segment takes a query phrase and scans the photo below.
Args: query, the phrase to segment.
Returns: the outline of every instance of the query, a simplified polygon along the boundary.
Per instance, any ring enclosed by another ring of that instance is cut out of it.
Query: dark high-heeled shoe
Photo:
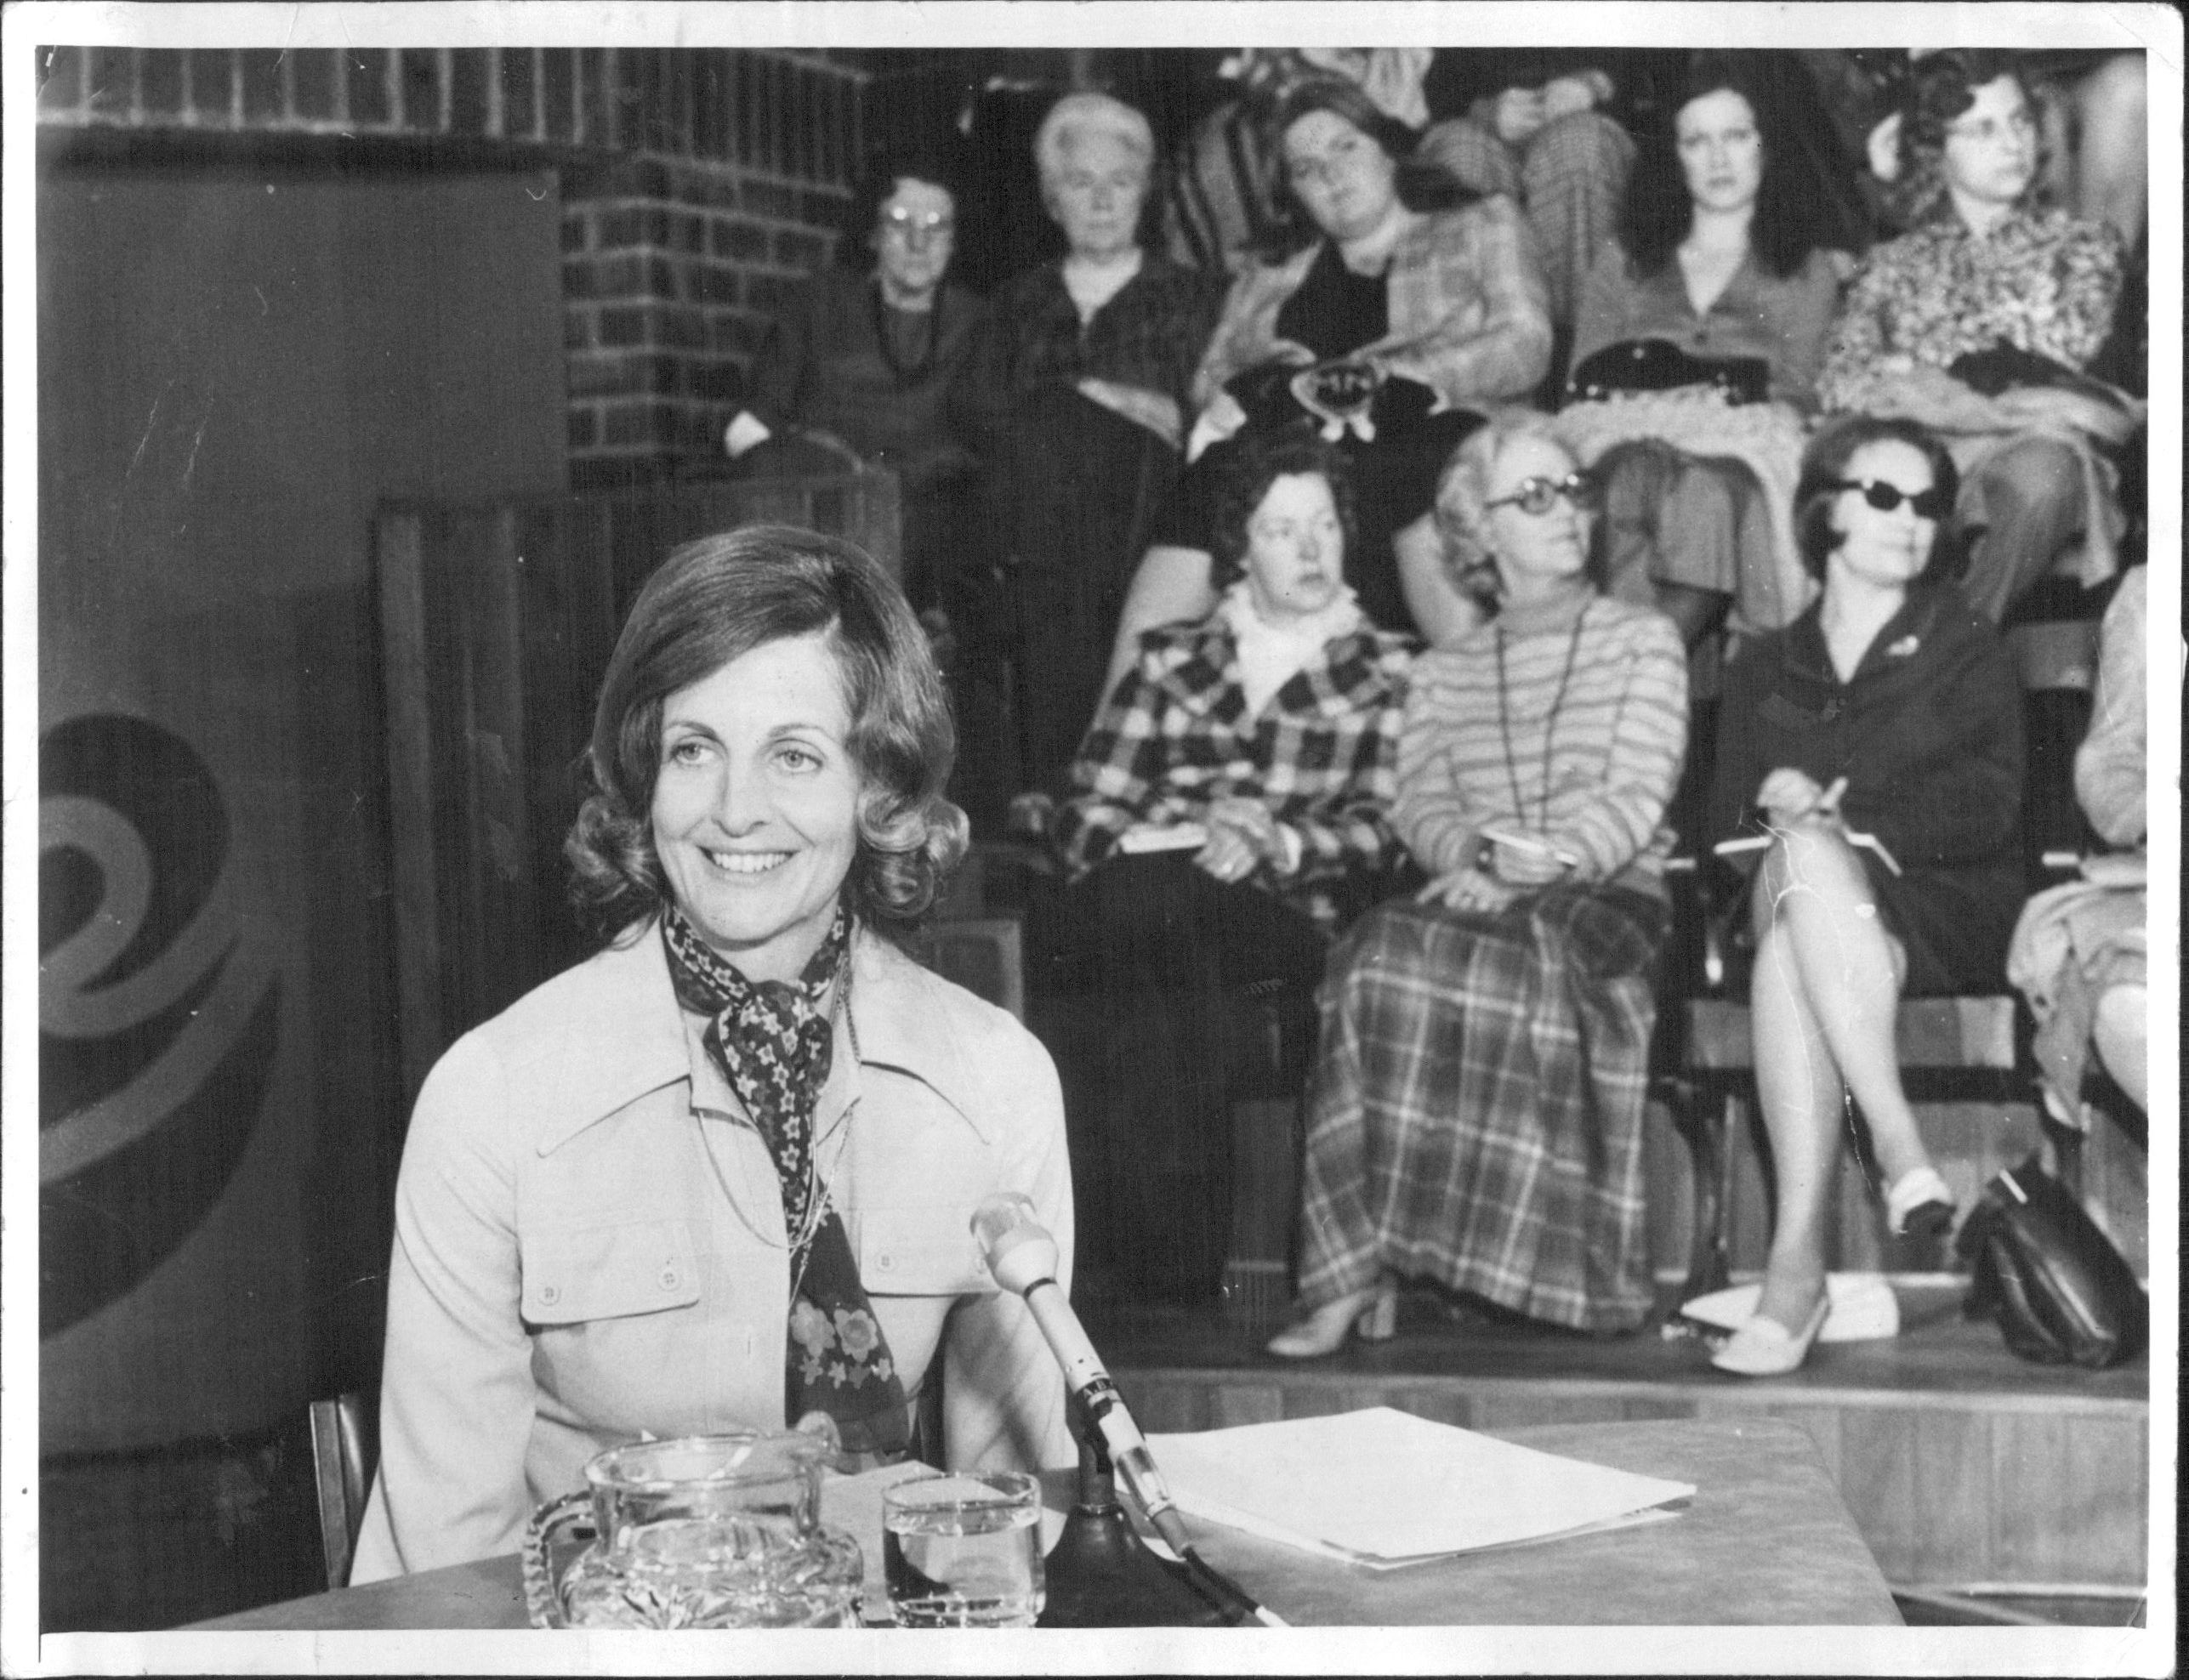
[[[1893,1234],[1930,1238],[1943,1235],[1951,1226],[1956,1210],[1950,1188],[1934,1167],[1927,1165],[1910,1170],[1888,1186],[1885,1195],[1889,1231]]]
[[[1395,1333],[1397,1294],[1396,1281],[1384,1280],[1326,1303],[1276,1335],[1266,1345],[1266,1352],[1281,1358],[1299,1359],[1322,1357],[1339,1352],[1351,1334],[1370,1342],[1390,1340]]]

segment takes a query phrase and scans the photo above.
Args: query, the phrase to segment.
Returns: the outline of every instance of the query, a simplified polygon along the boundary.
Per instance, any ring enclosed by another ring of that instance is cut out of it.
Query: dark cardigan
[[[1909,992],[1947,991],[1999,985],[2008,939],[2027,894],[2019,832],[2024,764],[2021,699],[2010,662],[1997,633],[1950,584],[1917,588],[1872,643],[1849,682],[1839,682],[1820,632],[1820,603],[1784,629],[1754,642],[1730,667],[1720,712],[1718,753],[1707,822],[1710,841],[1764,831],[1754,797],[1767,773],[1782,766],[1800,769],[1822,785],[1847,779],[1839,809],[1851,830],[1874,834],[1905,871],[1896,878],[1869,851],[1861,853],[1889,926],[1909,949]],[[1756,854],[1737,855],[1752,868]]]

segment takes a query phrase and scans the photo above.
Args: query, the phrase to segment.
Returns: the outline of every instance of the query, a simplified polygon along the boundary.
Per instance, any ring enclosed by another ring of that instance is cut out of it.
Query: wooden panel
[[[1383,1389],[1381,1399],[1374,1402],[1453,1427],[1467,1428],[1485,1427],[1481,1397],[1447,1385],[1409,1385]]]
[[[1990,1469],[1993,1568],[1997,1579],[2046,1581],[2077,1579],[2082,1537],[2066,1518],[2071,1507],[2069,1434],[2087,1421],[2050,1412],[2016,1412],[1993,1419]]]
[[[2007,996],[1920,999],[1902,1002],[1898,1012],[1897,1030],[1900,1058],[1904,1065],[1934,1067],[1978,1067],[2010,1070],[2016,1064],[2014,1037],[2015,1000]]]
[[[1026,1007],[1021,922],[1017,917],[987,917],[932,922],[922,929],[915,949],[921,961],[934,971],[1025,1021]]]
[[[1915,1411],[1877,1407],[1846,1422],[1842,1432],[1839,1485],[1842,1496],[1884,1574],[1890,1580],[1916,1580],[1913,1571],[1918,1555],[1918,1522],[1915,1507]]]
[[[2144,1585],[2149,1543],[2147,1497],[2150,1479],[2148,1424],[2143,1420],[2093,1418],[2078,1421],[2067,1440],[2067,1496],[2057,1511],[2061,1527],[2076,1536],[2073,1568],[2057,1579]]]
[[[1896,1026],[1900,1060],[1904,1068],[1985,1069],[2010,1071],[2016,1065],[2014,1034],[2015,1002],[2010,996],[1908,999],[1899,1007]],[[1754,1054],[1746,1003],[1707,997],[1689,1002],[1687,1064],[1692,1069],[1733,1071],[1753,1069]]]
[[[1930,1581],[1980,1581],[1995,1578],[1992,1549],[1993,1448],[1990,1416],[1983,1411],[1932,1410],[1918,1414],[1913,1420],[1914,1491],[1914,1557],[1907,1579]]]
[[[1225,1383],[1214,1390],[1209,1427],[1227,1427],[1252,1423],[1280,1421],[1285,1415],[1285,1393],[1282,1385],[1272,1383]]]
[[[1684,1276],[1688,1260],[1694,1202],[1692,1170],[1686,1148],[1672,1126],[1665,1104],[1652,1101],[1646,1111],[1643,1142],[1648,1257],[1653,1277],[1662,1278]]]
[[[1297,1204],[1299,1173],[1299,1104],[1297,1099],[1243,1099],[1231,1105],[1233,1190],[1229,1257],[1235,1261],[1274,1263],[1281,1269],[1287,1260]]]
[[[433,771],[425,659],[421,518],[417,513],[402,513],[381,520],[375,532],[383,662],[388,720],[388,749],[394,877],[396,906],[401,1044],[406,1093],[417,1093],[441,1045],[441,940],[431,824]]]
[[[1282,1409],[1284,1418],[1294,1419],[1337,1415],[1361,1408],[1355,1404],[1355,1392],[1336,1385],[1297,1383],[1287,1385],[1283,1391]],[[1383,1404],[1380,1399],[1370,1399],[1365,1404],[1371,1407]]]

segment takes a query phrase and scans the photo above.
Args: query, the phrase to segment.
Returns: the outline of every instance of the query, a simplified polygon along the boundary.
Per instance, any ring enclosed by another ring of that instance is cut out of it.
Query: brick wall
[[[47,126],[219,135],[321,137],[331,149],[361,140],[461,142],[434,154],[456,167],[475,167],[483,156],[552,163],[561,169],[568,429],[573,485],[643,480],[714,463],[767,320],[796,278],[830,257],[858,154],[864,71],[826,53],[596,48],[196,49],[39,47],[39,121]]]

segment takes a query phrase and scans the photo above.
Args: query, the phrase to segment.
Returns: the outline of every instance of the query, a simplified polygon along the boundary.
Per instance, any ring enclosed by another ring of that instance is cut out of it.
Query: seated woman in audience
[[[956,208],[952,173],[936,152],[907,147],[871,159],[852,201],[837,266],[815,272],[773,323],[756,362],[745,404],[725,434],[728,451],[752,470],[810,471],[829,463],[826,453],[796,448],[802,434],[821,434],[896,473],[900,482],[905,590],[918,611],[948,606],[953,581],[945,575],[963,548],[972,512],[972,457],[945,419],[945,400],[987,315],[986,304],[945,279],[953,252]]]
[[[1755,54],[1704,53],[1692,60],[1669,130],[1648,139],[1629,188],[1620,243],[1607,247],[1586,281],[1577,326],[1571,383],[1578,401],[1562,415],[1560,431],[1604,488],[1610,594],[1657,606],[1676,620],[1691,646],[1731,609],[1731,627],[1746,635],[1780,628],[1800,612],[1814,590],[1792,541],[1792,497],[1825,341],[1851,258],[1818,247],[1812,213],[1821,200],[1797,165],[1801,150],[1778,122],[1788,99]]]
[[[1964,588],[1972,604],[1998,623],[2018,595],[2072,554],[2072,573],[2088,587],[2113,576],[2124,519],[2112,496],[2117,475],[2095,448],[2124,442],[2137,423],[2136,404],[2080,376],[2108,338],[2123,278],[2121,237],[2114,228],[2037,205],[2037,117],[2010,55],[1953,49],[1925,55],[1911,67],[1900,115],[1897,183],[1913,230],[1873,250],[1851,288],[1829,342],[1817,389],[1824,408],[1911,418],[1946,436],[1963,480],[1953,523],[1970,558]]]
[[[1662,867],[1672,838],[1663,820],[1686,747],[1686,671],[1677,630],[1657,611],[1604,597],[1588,541],[1591,489],[1541,415],[1510,410],[1460,446],[1439,490],[1438,508],[1458,563],[1495,593],[1496,615],[1485,627],[1416,661],[1404,711],[1393,826],[1431,880],[1415,899],[1388,902],[1365,917],[1333,955],[1326,974],[1321,1054],[1307,1095],[1299,1322],[1269,1343],[1272,1354],[1304,1358],[1333,1352],[1356,1325],[1371,1337],[1390,1335],[1398,1276],[1422,1277],[1553,1324],[1589,1331],[1631,1330],[1650,1310],[1642,1153],[1647,1050],[1656,1013],[1648,971],[1669,922]]]
[[[1015,618],[1008,633],[1015,666],[1020,787],[1043,803],[1060,796],[1076,746],[1106,689],[1106,661],[1129,581],[1178,475],[1192,376],[1214,321],[1224,279],[1175,265],[1140,243],[1140,217],[1156,157],[1152,132],[1141,112],[1106,94],[1080,92],[1060,98],[1041,122],[1033,146],[1043,204],[1069,242],[1064,257],[1008,280],[993,296],[992,321],[952,391],[952,409],[976,443],[996,551],[1009,561],[1017,580]]]
[[[356,1548],[358,1582],[514,1551],[536,1505],[578,1488],[593,1455],[629,1440],[829,1420],[847,1453],[887,1462],[914,1448],[948,1465],[1031,1470],[1071,1461],[1060,1373],[1025,1303],[987,1279],[966,1234],[972,1211],[992,1193],[1025,1192],[1071,1259],[1072,1202],[1059,1090],[1049,1056],[1009,1016],[930,973],[897,948],[964,849],[965,819],[940,795],[952,754],[952,723],[924,639],[903,598],[874,560],[839,538],[765,525],[686,544],[645,582],[611,656],[596,711],[588,765],[594,786],[566,842],[576,903],[605,948],[459,1039],[428,1076],[404,1143],[389,1275],[378,1473]],[[946,1372],[940,1441],[914,1439],[919,1392]]]
[[[2148,1107],[2146,769],[2147,567],[2138,564],[2124,573],[2102,623],[2099,673],[2090,729],[2074,761],[2076,797],[2093,829],[2114,850],[2084,860],[2082,879],[2038,894],[2021,913],[2008,960],[2009,976],[2030,1000],[2038,1026],[2034,1047],[2049,1105],[2061,1120],[2081,1128],[2088,1122],[2082,1087],[2090,1049],[2140,1110]]]
[[[1934,1233],[1952,1219],[1952,1195],[1925,1151],[1896,1064],[1896,1007],[1901,997],[1994,986],[2024,890],[2021,859],[2021,701],[2010,660],[1993,627],[1952,582],[1956,474],[1947,448],[1913,421],[1859,417],[1820,432],[1805,459],[1795,514],[1804,556],[1823,585],[1821,598],[1791,626],[1746,648],[1726,674],[1708,831],[1751,880],[1753,1059],[1776,1183],[1776,1220],[1759,1310],[1713,1361],[1740,1375],[1778,1375],[1800,1365],[1826,1314],[1824,1244],[1848,1098],[1860,1106],[1883,1177],[1890,1229]]]
[[[1510,200],[1490,198],[1451,208],[1464,193],[1449,176],[1410,162],[1415,136],[1349,82],[1328,78],[1299,85],[1279,105],[1275,124],[1292,193],[1311,222],[1311,236],[1290,257],[1251,268],[1235,282],[1193,386],[1200,412],[1188,452],[1197,457],[1135,578],[1110,661],[1113,677],[1131,663],[1142,630],[1206,612],[1214,599],[1207,508],[1231,439],[1304,417],[1316,421],[1350,463],[1362,525],[1347,563],[1363,609],[1374,624],[1439,641],[1476,622],[1480,614],[1446,577],[1431,511],[1436,478],[1453,446],[1479,423],[1481,407],[1532,391],[1547,368],[1552,328],[1531,233]]]
[[[1077,1048],[1062,1045],[1090,1269],[1106,1258],[1135,1296],[1197,1300],[1214,1293],[1227,1229],[1231,1102],[1238,1096],[1296,1092],[1313,1039],[1313,992],[1333,932],[1377,896],[1396,850],[1387,820],[1407,641],[1368,623],[1345,578],[1355,518],[1343,457],[1305,426],[1254,439],[1231,454],[1215,488],[1214,533],[1223,596],[1206,619],[1151,630],[1087,735],[1055,831],[1067,873],[1057,985]]]

